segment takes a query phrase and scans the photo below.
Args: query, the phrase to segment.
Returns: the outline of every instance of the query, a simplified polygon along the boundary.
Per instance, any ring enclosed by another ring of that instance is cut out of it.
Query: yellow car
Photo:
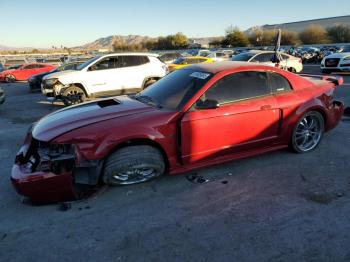
[[[181,57],[177,59],[171,64],[168,65],[169,71],[171,72],[177,69],[182,68],[188,66],[192,64],[203,63],[207,63],[214,62],[214,60],[210,58],[199,56],[189,56],[187,57]]]

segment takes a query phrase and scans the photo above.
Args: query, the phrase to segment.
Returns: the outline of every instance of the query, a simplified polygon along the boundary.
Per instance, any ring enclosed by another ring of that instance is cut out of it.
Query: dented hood
[[[34,126],[32,130],[32,136],[36,139],[42,141],[49,141],[65,133],[84,126],[95,123],[107,120],[151,111],[157,109],[125,96],[121,96],[109,99],[100,100],[66,108],[55,112],[46,116],[38,121]]]

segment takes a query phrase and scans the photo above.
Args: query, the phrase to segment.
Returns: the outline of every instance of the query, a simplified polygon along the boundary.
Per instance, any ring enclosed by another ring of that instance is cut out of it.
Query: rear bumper
[[[11,181],[17,193],[21,195],[29,198],[33,201],[37,203],[44,203],[64,201],[75,199],[75,195],[73,187],[73,178],[71,172],[63,173],[58,175],[51,172],[42,172],[26,173],[24,167],[18,164],[15,164],[12,169],[11,176]]]
[[[338,101],[333,101],[333,102],[327,113],[326,130],[327,131],[332,129],[336,127],[340,121],[343,115],[344,111],[344,105],[342,102]]]

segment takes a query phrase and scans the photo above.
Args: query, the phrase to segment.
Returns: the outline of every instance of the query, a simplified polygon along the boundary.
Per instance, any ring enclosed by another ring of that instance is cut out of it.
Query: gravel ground
[[[70,209],[63,211],[59,205],[32,206],[21,202],[21,198],[15,193],[9,182],[9,176],[14,157],[22,142],[28,125],[39,118],[63,106],[58,103],[51,105],[38,93],[28,93],[27,83],[1,84],[7,94],[7,101],[0,108],[0,261],[161,261],[350,261],[350,193],[350,121],[344,119],[337,128],[326,134],[320,147],[310,154],[298,155],[285,150],[198,170],[194,172],[210,181],[202,184],[191,183],[186,178],[186,174],[164,178],[148,183],[125,187],[110,188],[84,201],[73,203]],[[344,76],[346,84],[336,91],[336,96],[350,106],[350,76]],[[305,66],[305,72],[318,74],[318,66]]]

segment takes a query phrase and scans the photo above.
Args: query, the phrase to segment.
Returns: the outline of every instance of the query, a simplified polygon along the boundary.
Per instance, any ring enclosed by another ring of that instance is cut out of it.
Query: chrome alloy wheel
[[[301,152],[307,152],[312,150],[319,144],[323,134],[324,128],[324,123],[322,115],[317,112],[310,112],[303,117],[298,123],[294,133],[293,141],[296,149]]]
[[[113,175],[113,178],[117,181],[119,181],[117,183],[121,185],[127,185],[139,183],[147,181],[156,177],[160,175],[161,175],[157,170],[156,168],[149,166],[141,165],[137,165],[139,166],[133,166],[126,170],[119,172],[118,173]]]

